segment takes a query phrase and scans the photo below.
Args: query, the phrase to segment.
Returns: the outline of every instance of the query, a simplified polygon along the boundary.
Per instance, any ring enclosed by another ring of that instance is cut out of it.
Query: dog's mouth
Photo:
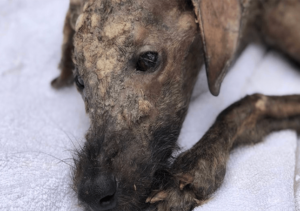
[[[120,171],[116,178],[111,174],[97,171],[96,168],[90,165],[88,168],[82,169],[81,176],[77,180],[77,190],[78,198],[82,206],[86,208],[86,210],[93,211],[119,211],[134,210],[139,211],[150,210],[150,204],[146,203],[147,198],[151,192],[152,187],[158,187],[158,181],[162,180],[159,178],[153,178],[148,170],[146,174],[141,172],[136,172],[133,176],[128,178],[124,176],[127,171],[122,171],[122,177]],[[145,168],[151,169],[154,166],[150,166]]]
[[[172,154],[177,148],[176,142],[179,134],[178,125],[173,124],[166,127],[158,128],[153,132],[151,140],[143,140],[137,136],[132,132],[122,133],[113,133],[113,135],[107,136],[92,133],[87,135],[85,145],[78,154],[75,159],[74,184],[75,190],[82,205],[93,211],[125,211],[130,210],[143,211],[154,210],[152,205],[145,202],[153,190],[161,190],[172,179],[171,174],[168,170],[172,162]]]
[[[171,174],[166,170],[169,166],[165,165],[165,168],[161,168],[154,173],[148,172],[147,174],[140,173],[136,178],[129,180],[123,176],[123,179],[113,177],[112,174],[105,174],[89,170],[93,168],[91,166],[83,171],[85,173],[78,179],[77,192],[79,201],[88,211],[124,211],[128,210],[145,211],[155,211],[155,205],[145,202],[153,190],[159,190],[168,184],[171,179]],[[153,170],[153,165],[145,168]]]

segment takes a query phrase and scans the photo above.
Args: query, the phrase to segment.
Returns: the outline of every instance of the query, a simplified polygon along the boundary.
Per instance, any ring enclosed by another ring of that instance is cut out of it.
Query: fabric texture
[[[0,190],[0,210],[15,211],[21,210],[32,211],[40,210],[50,211],[65,210],[80,211],[75,195],[72,190],[72,152],[84,144],[84,135],[89,126],[89,120],[85,113],[84,103],[74,87],[56,91],[50,87],[50,81],[59,73],[57,67],[61,56],[62,30],[64,19],[68,6],[68,0],[0,0],[0,82]],[[283,131],[272,134],[259,144],[237,148],[231,154],[227,167],[227,171],[223,185],[205,205],[195,209],[196,211],[221,210],[272,210],[285,211],[300,210],[300,155],[296,133],[292,131]],[[300,93],[300,71],[277,53],[267,50],[263,47],[251,45],[245,51],[231,70],[223,83],[220,96],[216,98],[209,94],[204,70],[202,70],[195,88],[192,101],[179,140],[182,150],[187,149],[197,142],[213,122],[218,113],[232,103],[248,94],[259,92],[265,94],[279,95]]]

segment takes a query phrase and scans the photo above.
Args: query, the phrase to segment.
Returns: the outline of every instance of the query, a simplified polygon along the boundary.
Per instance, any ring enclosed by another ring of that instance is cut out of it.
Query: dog
[[[177,148],[176,142],[187,111],[193,88],[201,66],[205,63],[209,88],[213,95],[218,95],[223,78],[243,49],[251,42],[261,42],[283,52],[296,62],[300,62],[300,0],[161,0],[146,1],[142,0],[71,0],[64,27],[64,39],[62,47],[61,75],[52,81],[52,87],[59,88],[70,85],[74,82],[84,101],[91,125],[86,135],[85,146],[76,154],[73,182],[73,187],[81,203],[86,210],[97,211],[137,211],[141,210],[174,211],[188,211],[202,204],[222,183],[226,170],[226,164],[230,151],[236,146],[258,142],[270,132],[285,129],[300,130],[300,96],[296,95],[276,97],[257,94],[247,96],[224,110],[200,141],[187,151],[173,159],[172,154]]]

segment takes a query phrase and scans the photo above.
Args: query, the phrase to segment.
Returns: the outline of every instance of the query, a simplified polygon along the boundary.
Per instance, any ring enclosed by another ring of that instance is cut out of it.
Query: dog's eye
[[[75,80],[76,86],[79,88],[77,89],[83,90],[84,88],[84,83],[81,77],[77,75],[74,80]]]
[[[155,67],[157,65],[158,57],[158,53],[156,52],[145,52],[140,55],[138,60],[136,69],[139,71],[143,71],[144,72],[150,69]]]

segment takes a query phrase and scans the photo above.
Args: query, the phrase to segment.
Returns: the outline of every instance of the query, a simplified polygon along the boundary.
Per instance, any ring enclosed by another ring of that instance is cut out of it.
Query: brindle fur
[[[56,89],[71,84],[74,76],[81,76],[85,86],[81,91],[91,122],[91,126],[86,136],[87,141],[75,160],[76,166],[74,174],[74,188],[86,210],[97,210],[97,178],[101,175],[114,175],[118,184],[116,194],[117,206],[110,211],[152,210],[165,211],[188,211],[201,204],[222,184],[226,169],[226,163],[231,149],[242,144],[256,143],[270,132],[289,128],[300,131],[300,96],[285,96],[279,97],[265,96],[258,94],[246,97],[223,111],[209,130],[194,147],[178,156],[172,164],[172,152],[177,148],[176,143],[188,106],[192,90],[200,68],[206,62],[210,89],[213,94],[218,94],[221,82],[230,64],[249,42],[259,41],[282,51],[300,63],[300,2],[296,0],[240,0],[242,11],[240,25],[235,23],[235,17],[228,17],[233,26],[239,26],[239,35],[234,28],[228,28],[228,34],[224,30],[223,42],[210,43],[210,37],[204,37],[210,29],[205,26],[205,13],[210,15],[212,11],[201,10],[208,0],[163,0],[146,1],[142,0],[71,0],[64,27],[64,41],[60,66],[61,75],[51,83]],[[160,65],[155,72],[136,72],[135,64],[140,53],[147,51],[158,51]],[[232,41],[232,46],[226,46],[227,41],[235,37],[239,42]],[[238,0],[226,0],[221,3],[235,4]],[[215,58],[215,50],[223,55]],[[215,66],[222,69],[214,70]]]

